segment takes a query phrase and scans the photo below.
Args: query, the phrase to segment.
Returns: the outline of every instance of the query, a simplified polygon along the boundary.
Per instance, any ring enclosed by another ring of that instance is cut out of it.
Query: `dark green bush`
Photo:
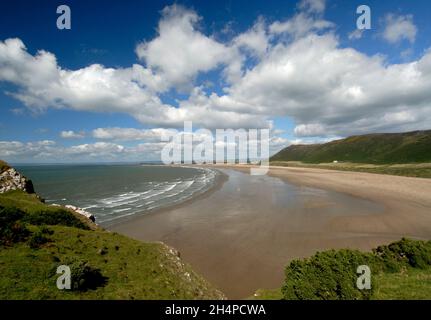
[[[32,212],[28,213],[23,217],[23,221],[35,225],[60,225],[79,228],[84,229],[90,229],[86,225],[70,212],[66,210],[62,209],[58,209],[56,210],[45,210]]]
[[[431,242],[419,241],[412,240],[403,238],[399,241],[384,246],[380,246],[373,250],[374,254],[380,258],[386,270],[392,272],[397,272],[403,267],[411,266],[409,267],[424,269],[431,266]]]
[[[54,234],[54,231],[48,228],[47,226],[43,225],[40,229],[43,235],[44,234],[50,235]]]
[[[356,285],[357,277],[358,279],[357,268],[361,265],[368,265],[372,271],[377,263],[376,259],[371,253],[363,253],[353,250],[330,250],[332,251],[320,252],[308,259],[292,261],[285,271],[286,279],[282,288],[282,292],[285,299],[317,300],[360,299],[367,299],[372,295],[372,290],[359,290]]]
[[[23,241],[27,238],[30,233],[23,223],[19,221],[24,215],[25,213],[16,208],[8,207],[0,207],[0,245],[10,245],[17,242]]]
[[[287,267],[285,271],[286,276],[282,291],[284,299],[368,299],[372,295],[373,287],[369,290],[359,290],[356,286],[358,275],[356,271],[359,265],[368,265],[373,275],[383,272],[398,272],[404,268],[418,268],[423,269],[431,267],[431,242],[404,239],[390,244],[377,247],[371,254],[353,250],[334,250],[318,253],[308,259],[292,261]]]
[[[85,290],[93,289],[93,290],[106,284],[107,278],[101,274],[101,270],[92,266],[88,261],[74,258],[76,259],[67,259],[63,264],[69,266],[71,271],[71,276],[72,290],[87,291]]]
[[[37,230],[36,232],[32,233],[32,234],[29,240],[29,245],[32,249],[36,249],[41,247],[41,246],[49,241],[49,240],[44,234],[41,230]]]

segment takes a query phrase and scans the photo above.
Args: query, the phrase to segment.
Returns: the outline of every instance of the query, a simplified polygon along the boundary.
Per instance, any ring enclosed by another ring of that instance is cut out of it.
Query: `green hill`
[[[0,299],[223,299],[224,295],[191,269],[188,265],[182,262],[175,250],[161,243],[147,243],[134,240],[118,234],[106,231],[74,212],[61,207],[46,206],[35,194],[28,194],[19,190],[0,193]],[[59,290],[55,284],[59,276],[56,272],[60,265],[70,266],[72,278],[72,290]]]
[[[300,161],[304,163],[329,163],[334,161],[359,163],[378,164],[402,164],[431,162],[431,130],[402,133],[394,133],[372,134],[350,137],[323,144],[303,145],[293,145],[286,148],[271,157],[270,161]]]

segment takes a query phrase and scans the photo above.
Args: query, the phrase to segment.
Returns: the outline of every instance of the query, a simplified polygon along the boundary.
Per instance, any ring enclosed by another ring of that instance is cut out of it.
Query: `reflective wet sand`
[[[183,259],[231,298],[244,298],[253,294],[256,289],[278,287],[282,284],[284,267],[291,259],[309,256],[319,250],[348,247],[367,250],[377,245],[400,239],[402,236],[419,237],[427,236],[428,228],[422,235],[421,229],[410,230],[412,224],[406,224],[405,228],[380,228],[378,222],[387,219],[388,212],[385,204],[334,191],[330,191],[292,183],[275,176],[251,176],[245,172],[229,169],[221,169],[229,178],[221,187],[205,196],[171,209],[140,216],[109,228],[140,240],[151,241],[163,241],[179,250]]]

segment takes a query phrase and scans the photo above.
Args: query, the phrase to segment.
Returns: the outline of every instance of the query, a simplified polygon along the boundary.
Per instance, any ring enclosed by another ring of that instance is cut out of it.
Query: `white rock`
[[[21,190],[25,192],[34,193],[32,182],[26,178],[18,172],[13,168],[10,168],[1,173],[0,174],[0,193],[2,193],[13,190]]]
[[[95,218],[94,215],[88,212],[81,208],[71,205],[65,205],[65,207],[83,216],[84,216],[90,220],[94,222],[95,222]]]

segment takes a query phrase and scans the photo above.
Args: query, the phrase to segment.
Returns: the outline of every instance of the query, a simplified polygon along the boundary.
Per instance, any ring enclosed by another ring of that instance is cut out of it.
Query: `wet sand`
[[[244,298],[252,295],[257,288],[279,288],[284,278],[283,271],[286,264],[294,258],[307,257],[320,250],[335,248],[354,248],[367,250],[378,245],[397,240],[404,236],[419,239],[431,239],[431,179],[423,179],[350,172],[340,172],[332,170],[272,167],[267,176],[249,176],[247,166],[217,166],[229,178],[225,181],[221,180],[213,191],[177,207],[139,216],[108,228],[143,241],[163,241],[179,250],[183,259],[231,298]]]

